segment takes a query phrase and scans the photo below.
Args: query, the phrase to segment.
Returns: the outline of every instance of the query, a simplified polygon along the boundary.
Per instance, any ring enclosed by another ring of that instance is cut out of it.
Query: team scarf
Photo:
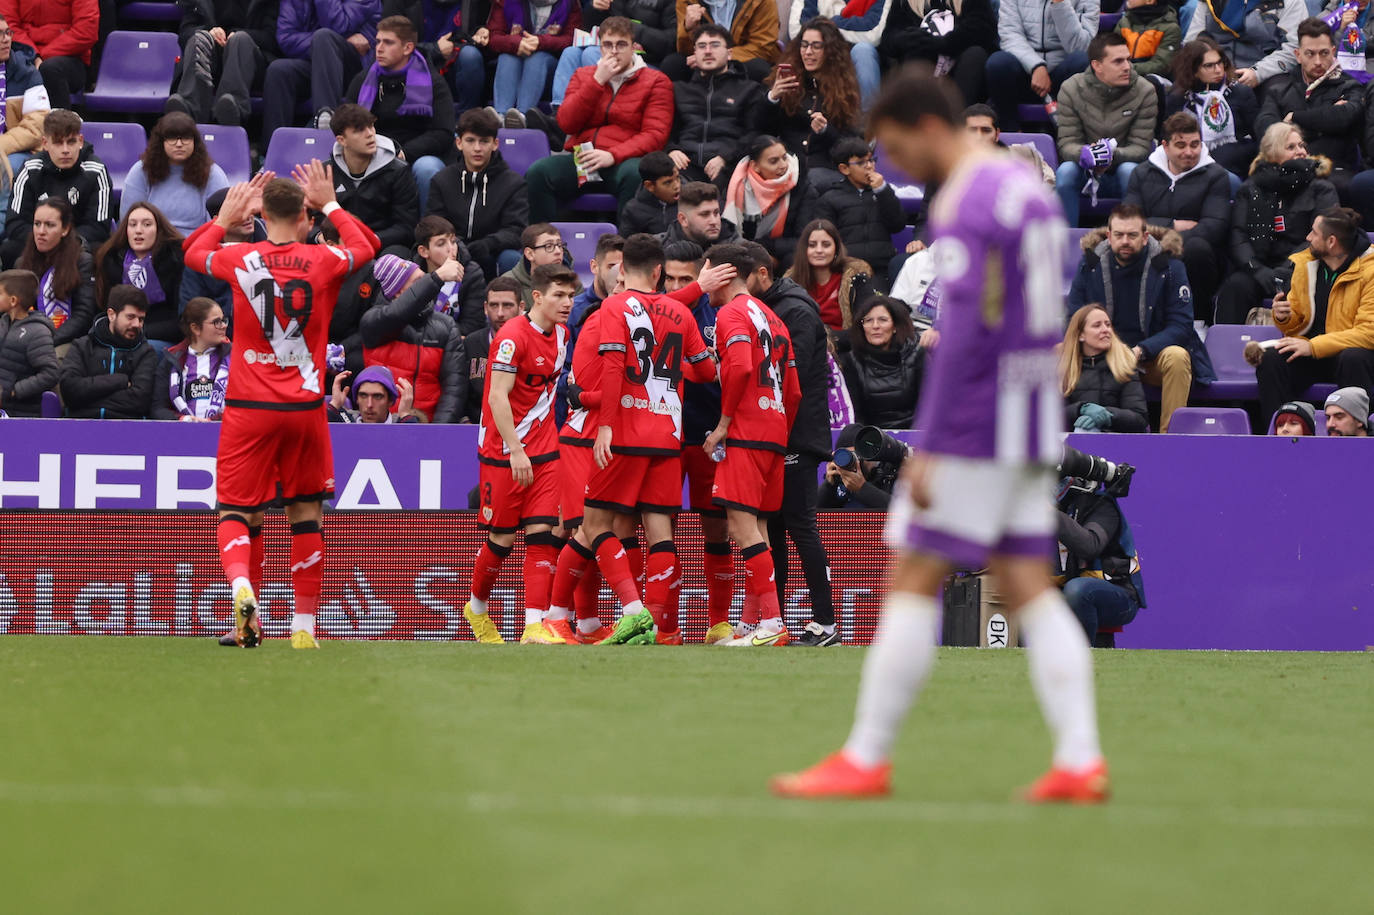
[[[8,62],[4,66],[0,66],[0,134],[4,133],[7,128],[6,120],[7,92],[7,78]]]
[[[456,315],[459,309],[462,283],[458,281],[443,283],[435,299],[434,307],[437,312],[450,315]]]
[[[131,249],[124,254],[122,282],[144,291],[150,305],[165,302],[166,296],[157,274],[153,266],[151,253],[138,258]]]
[[[726,207],[722,217],[737,225],[742,225],[746,219],[757,218],[758,226],[755,237],[781,238],[787,219],[791,192],[797,185],[799,173],[798,161],[795,155],[788,154],[788,168],[782,177],[766,180],[757,171],[752,160],[745,158],[739,162],[728,185]]]
[[[404,98],[396,113],[401,116],[432,117],[434,110],[432,77],[426,58],[418,51],[413,51],[404,67],[397,70],[388,70],[375,63],[370,67],[359,90],[358,104],[370,110],[377,99],[380,80],[384,77],[404,76],[405,82]]]
[[[38,292],[38,308],[52,320],[55,328],[60,326],[72,315],[72,302],[70,297],[64,300],[56,295],[53,288],[54,274],[54,268],[49,268],[43,275],[40,280]]]
[[[524,0],[514,0],[505,4],[504,9],[509,32],[513,35],[532,30]],[[554,0],[549,16],[542,28],[533,29],[536,33],[556,34],[562,31],[568,20],[570,0]]]
[[[1219,14],[1213,0],[1205,0],[1213,17],[1222,28],[1234,37],[1239,37],[1244,29],[1244,22],[1249,13],[1258,7],[1263,0],[1226,0]]]
[[[184,364],[179,372],[174,364],[169,379],[169,387],[173,394],[172,403],[181,415],[213,420],[220,418],[223,412],[230,360],[228,344],[221,344],[198,356],[188,346]]]
[[[831,427],[841,427],[855,422],[855,409],[840,366],[832,353],[827,352],[828,396],[828,405]]]
[[[1237,141],[1234,114],[1228,100],[1229,85],[1217,89],[1205,88],[1201,90],[1186,92],[1185,97],[1185,107],[1195,115],[1199,121],[1204,146],[1210,151],[1222,145]]]

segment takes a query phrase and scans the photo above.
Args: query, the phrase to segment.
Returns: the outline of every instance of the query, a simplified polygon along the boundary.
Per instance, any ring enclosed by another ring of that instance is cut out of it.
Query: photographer
[[[862,511],[886,511],[906,449],[904,445],[874,427],[866,427],[850,423],[842,429],[837,439],[831,461],[826,464],[825,480],[819,488],[818,509],[844,509]],[[863,430],[872,430],[863,441],[879,443],[882,449],[875,460],[865,460],[859,456],[874,454],[857,443]]]
[[[1056,580],[1062,584],[1064,598],[1082,625],[1090,643],[1096,644],[1098,629],[1122,627],[1130,623],[1146,601],[1132,532],[1116,500],[1127,494],[1134,469],[1127,465],[1115,465],[1067,447],[1061,470],[1062,478],[1058,494]]]

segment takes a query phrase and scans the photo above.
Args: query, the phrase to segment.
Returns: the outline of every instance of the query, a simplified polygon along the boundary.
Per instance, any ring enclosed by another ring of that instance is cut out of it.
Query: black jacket
[[[1276,78],[1268,85],[1255,125],[1255,137],[1262,137],[1265,130],[1292,112],[1292,123],[1301,128],[1310,154],[1327,156],[1338,169],[1355,170],[1361,135],[1364,87],[1351,77],[1343,75],[1323,81],[1309,96],[1300,68],[1296,68],[1288,73]]]
[[[761,244],[779,261],[779,273],[792,267],[801,231],[815,216],[818,198],[814,187],[809,182],[801,181],[791,193],[787,217],[781,235],[777,237],[756,237],[751,239]],[[742,237],[748,237],[751,226],[746,223],[740,226]]]
[[[438,398],[430,420],[436,423],[457,423],[467,400],[468,377],[462,337],[454,320],[446,314],[434,310],[433,303],[442,285],[436,275],[430,273],[417,281],[393,302],[383,297],[362,316],[361,339],[369,354],[368,363],[393,364],[418,367],[423,373],[424,349],[437,349],[441,352],[436,379],[418,377],[415,371],[398,373],[397,377],[407,376],[416,389],[416,406],[421,406],[423,388],[429,383],[438,383]],[[387,356],[378,360],[371,357],[372,352],[385,352]],[[414,351],[412,355],[402,354],[403,350]]]
[[[397,114],[405,99],[406,86],[404,73],[393,76],[381,75],[378,81],[377,96],[370,109],[376,117],[376,131],[379,136],[389,138],[404,154],[406,163],[413,165],[422,156],[434,156],[448,163],[454,161],[456,150],[454,142],[455,120],[452,94],[447,82],[435,67],[430,66],[433,112],[431,116]],[[368,70],[366,66],[350,83],[346,96],[349,101],[356,102]]]
[[[392,246],[413,247],[415,226],[420,220],[418,191],[410,167],[396,157],[394,145],[385,136],[377,136],[377,151],[361,177],[354,177],[347,168],[340,143],[335,142],[331,163],[336,195],[340,205],[376,233],[384,249]]]
[[[878,48],[883,56],[894,63],[917,59],[934,63],[940,55],[956,57],[969,47],[982,47],[990,53],[998,49],[997,15],[989,0],[964,0],[956,15],[953,29],[947,35],[937,36],[921,28],[921,19],[908,2],[893,0]],[[939,9],[954,10],[954,4],[940,0],[933,0],[927,7],[927,13]]]
[[[919,397],[924,365],[924,352],[914,339],[884,351],[866,347],[862,350],[852,350],[841,358],[841,367],[854,406],[856,422],[888,429],[910,429]]]
[[[1147,409],[1143,386],[1136,376],[1123,384],[1115,379],[1104,355],[1084,357],[1081,362],[1081,373],[1076,388],[1066,396],[1066,425],[1070,430],[1079,416],[1081,404],[1093,403],[1106,408],[1112,415],[1111,432],[1145,432],[1148,428]]]
[[[90,334],[75,341],[66,354],[61,368],[61,393],[69,415],[78,418],[139,419],[148,417],[151,410],[157,354],[140,333],[133,343],[113,337],[107,316],[97,320]]]
[[[86,142],[75,165],[68,169],[57,169],[46,151],[41,151],[16,173],[0,257],[6,265],[14,265],[31,233],[34,211],[41,200],[49,196],[58,196],[72,203],[76,230],[92,250],[109,238],[113,211],[110,176],[105,166],[96,155],[92,145]]]
[[[730,220],[722,218],[720,235],[716,241],[702,245],[704,249],[710,248],[712,244],[734,242],[742,240],[738,229]],[[667,230],[658,238],[664,246],[677,241],[689,240],[685,234],[679,222],[674,218],[668,225]]]
[[[829,373],[827,357],[827,333],[817,305],[802,287],[789,278],[781,276],[761,298],[788,328],[801,392],[801,398],[788,441],[787,452],[808,455],[823,461],[830,457],[831,442],[828,397],[829,391]]]
[[[1287,261],[1290,255],[1309,246],[1306,239],[1317,213],[1339,204],[1336,189],[1324,177],[1330,174],[1330,161],[1323,159],[1295,159],[1280,165],[1266,161],[1259,162],[1246,182],[1238,189],[1232,211],[1230,252],[1233,264],[1252,275],[1269,294],[1273,293],[1275,272],[1280,270],[1285,277],[1291,276],[1293,266]],[[1283,231],[1275,231],[1275,218],[1282,214]]]
[[[1172,229],[1176,219],[1197,221],[1197,226],[1179,233],[1185,242],[1196,236],[1207,241],[1218,255],[1224,252],[1229,235],[1231,194],[1229,173],[1214,161],[1189,171],[1174,181],[1167,171],[1167,162],[1162,168],[1156,160],[1165,157],[1152,154],[1149,160],[1137,167],[1131,177],[1122,203],[1140,206],[1150,224]]]
[[[702,167],[716,155],[725,161],[726,175],[731,174],[738,160],[744,156],[752,133],[750,126],[756,119],[754,109],[762,100],[762,86],[745,75],[742,66],[731,63],[720,72],[708,75],[694,69],[689,79],[674,83],[675,111],[673,132],[667,149],[683,151],[695,165]]]
[[[486,369],[490,347],[494,335],[489,325],[485,325],[467,335],[463,341],[465,357],[467,361],[466,372],[468,387],[467,400],[460,421],[475,424],[481,422]]]
[[[56,389],[60,375],[60,368],[54,349],[54,332],[51,320],[42,312],[33,311],[13,323],[7,315],[0,319],[0,408],[11,416],[36,417],[41,415],[42,393]]]
[[[78,255],[78,272],[82,279],[70,296],[71,314],[56,330],[54,336],[54,346],[60,346],[85,336],[90,331],[96,315],[96,296],[94,280],[94,268],[92,256],[83,249]],[[42,271],[34,271],[42,282]]]
[[[458,237],[466,243],[472,255],[491,277],[497,256],[505,249],[520,250],[520,236],[529,222],[529,204],[525,179],[506,163],[497,151],[485,170],[477,173],[469,172],[461,161],[442,170],[432,179],[425,215],[435,214],[448,219],[455,227]]]
[[[676,51],[676,0],[611,0],[609,9],[605,11],[597,10],[591,3],[585,4],[582,15],[582,28],[589,31],[611,16],[620,16],[630,19],[634,24],[634,40],[644,48],[646,62],[657,66],[666,57]]]
[[[676,223],[677,203],[665,204],[641,185],[634,197],[624,205],[619,221],[619,228],[624,237],[639,233],[661,235],[667,232],[669,226]]]
[[[815,209],[815,217],[830,220],[837,227],[849,256],[862,259],[873,267],[877,276],[885,277],[889,263],[896,253],[890,236],[906,226],[906,218],[892,185],[888,183],[878,190],[857,188],[846,179],[821,195]]]
[[[798,156],[803,172],[813,168],[835,169],[829,152],[836,141],[848,136],[861,136],[861,129],[857,123],[845,128],[835,127],[833,117],[828,117],[828,126],[819,133],[812,132],[810,112],[826,109],[817,89],[803,76],[803,95],[795,114],[789,115],[781,103],[772,102],[765,93],[760,96],[756,109],[755,132],[776,135],[789,151]],[[856,112],[855,121],[862,122],[862,116]]]
[[[248,33],[269,62],[280,55],[276,39],[276,24],[279,13],[279,0],[175,0],[182,12],[178,30],[180,42],[183,49],[195,32],[220,27],[227,33],[242,31]]]
[[[179,241],[171,241],[156,249],[153,254],[153,268],[165,295],[165,301],[150,305],[145,319],[144,332],[147,339],[176,343],[184,338],[179,325],[181,298],[181,284],[184,272],[183,250]],[[124,282],[124,258],[129,249],[125,243],[112,249],[98,267],[100,275],[96,299],[104,301],[110,288]]]

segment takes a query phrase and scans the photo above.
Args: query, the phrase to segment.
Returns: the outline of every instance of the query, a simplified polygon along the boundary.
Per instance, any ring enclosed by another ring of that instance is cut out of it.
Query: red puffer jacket
[[[595,148],[611,153],[616,163],[665,148],[672,126],[674,111],[674,92],[671,80],[660,71],[643,65],[627,77],[617,94],[609,81],[604,87],[595,81],[593,66],[584,66],[575,71],[557,114],[558,123],[568,136],[564,149],[571,151],[581,142],[591,141]]]
[[[100,13],[98,0],[0,0],[0,13],[12,29],[14,40],[36,48],[40,57],[44,59],[61,56],[78,57],[88,66],[91,62],[91,51],[98,38]]]

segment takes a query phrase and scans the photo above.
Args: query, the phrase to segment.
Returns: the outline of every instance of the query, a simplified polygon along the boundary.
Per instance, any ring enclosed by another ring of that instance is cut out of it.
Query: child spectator
[[[214,162],[195,122],[186,113],[174,112],[161,117],[152,131],[147,148],[128,173],[121,196],[121,207],[126,211],[133,205],[145,201],[154,204],[184,237],[209,220],[205,202],[208,197],[231,184],[223,170]]]
[[[481,269],[462,242],[457,238],[452,224],[442,217],[431,215],[420,220],[413,234],[422,268],[433,275],[450,260],[458,264],[456,279],[443,282],[435,298],[435,309],[450,316],[457,324],[462,334],[466,335],[482,327],[486,320],[483,304],[486,296],[486,280]]]
[[[38,278],[37,308],[51,319],[55,328],[54,343],[60,347],[82,337],[89,331],[96,312],[93,259],[83,247],[76,230],[72,208],[63,198],[50,198],[41,202],[33,212],[31,229],[17,262],[19,268],[32,271]]]
[[[623,209],[619,225],[622,237],[642,233],[661,235],[667,231],[669,226],[675,224],[682,181],[677,166],[665,151],[653,151],[641,158],[638,167],[641,185],[635,196]]]
[[[199,297],[189,300],[181,317],[184,340],[167,351],[155,374],[152,418],[193,422],[219,421],[222,417],[231,358],[231,347],[227,333],[227,320],[220,305],[212,299]]]
[[[113,286],[123,283],[142,289],[149,300],[144,330],[150,344],[160,353],[182,340],[184,336],[179,315],[181,299],[180,289],[184,272],[181,236],[157,207],[145,202],[129,207],[111,238],[97,250],[95,257],[95,293],[97,302],[105,302]]]
[[[110,178],[106,168],[82,134],[83,122],[76,113],[65,110],[52,110],[44,117],[42,153],[26,162],[15,178],[0,257],[7,264],[14,264],[32,230],[34,212],[40,201],[57,197],[67,201],[74,212],[74,224],[78,233],[88,246],[94,247],[108,238],[113,211]]]
[[[739,160],[729,181],[723,217],[738,226],[742,239],[759,241],[781,265],[790,266],[797,246],[799,228],[810,221],[816,204],[816,191],[808,185],[799,183],[799,160],[775,137],[762,133],[749,144],[747,157]]]
[[[890,236],[906,226],[906,217],[893,189],[876,169],[872,151],[859,137],[848,137],[835,144],[832,150],[832,161],[844,180],[822,194],[816,208],[816,217],[830,221],[837,227],[849,253],[872,265],[883,288],[887,288],[887,268],[895,253]]]
[[[1066,398],[1066,423],[1075,431],[1148,432],[1148,419],[1144,389],[1136,373],[1136,357],[1129,347],[1114,333],[1110,316],[1100,305],[1090,304],[1079,308],[1070,319],[1060,351],[1059,372],[1063,392]]]
[[[347,102],[338,106],[331,118],[331,129],[335,136],[331,162],[337,198],[340,205],[375,232],[386,251],[400,255],[408,254],[415,225],[419,221],[420,207],[415,178],[411,170],[399,156],[397,144],[390,138],[376,134],[376,116],[365,107]]]
[[[42,394],[56,388],[60,375],[60,367],[54,349],[54,330],[52,320],[36,307],[38,280],[32,272],[23,270],[8,270],[0,273],[0,330],[5,330],[0,335],[0,410],[11,417],[36,417],[41,415]]]

